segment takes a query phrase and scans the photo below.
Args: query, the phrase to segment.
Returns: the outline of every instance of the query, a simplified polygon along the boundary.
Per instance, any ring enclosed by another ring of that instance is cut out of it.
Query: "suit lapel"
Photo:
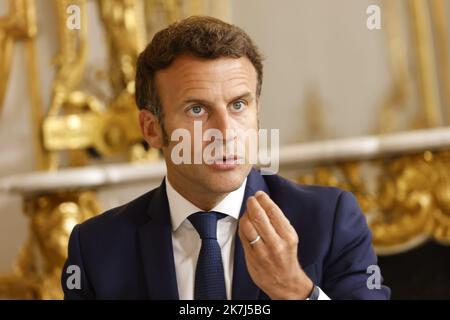
[[[155,190],[155,193],[149,202],[148,213],[150,219],[144,224],[140,226],[139,233],[139,237],[142,261],[147,284],[148,294],[150,299],[162,299],[175,300],[179,299],[173,253],[170,214],[167,197],[165,189],[165,183],[164,180],[160,187]]]
[[[232,300],[257,300],[260,294],[260,290],[253,281],[250,276],[247,269],[244,252],[238,233],[236,233],[235,242],[234,262],[232,292]],[[245,211],[247,198],[255,194],[255,191],[262,190],[269,194],[268,188],[264,180],[259,171],[252,169],[247,179],[247,183],[241,208],[240,215],[241,217]]]

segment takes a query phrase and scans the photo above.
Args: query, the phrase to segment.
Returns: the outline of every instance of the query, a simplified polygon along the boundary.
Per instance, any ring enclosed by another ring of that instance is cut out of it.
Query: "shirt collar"
[[[166,176],[165,180],[167,197],[169,205],[172,225],[172,230],[176,231],[178,228],[187,217],[196,212],[203,211],[186,199],[173,188]],[[232,217],[237,220],[239,216],[244,196],[247,179],[247,177],[240,187],[234,191],[230,192],[223,200],[214,207],[211,211],[215,211],[220,212]]]

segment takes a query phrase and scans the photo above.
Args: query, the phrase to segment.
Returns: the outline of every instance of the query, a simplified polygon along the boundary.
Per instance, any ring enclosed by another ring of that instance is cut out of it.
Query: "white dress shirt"
[[[172,239],[174,254],[174,258],[179,298],[185,300],[194,300],[194,295],[195,272],[201,245],[201,240],[199,234],[187,218],[192,214],[203,210],[194,205],[175,190],[166,177],[165,179],[167,196],[170,210],[172,227]],[[234,255],[234,245],[240,210],[244,197],[245,188],[247,179],[246,178],[242,185],[236,190],[230,193],[216,206],[210,211],[215,211],[223,213],[228,216],[217,221],[217,239],[221,249],[227,298],[230,301],[231,295]]]
[[[203,210],[197,207],[175,190],[166,177],[165,179],[167,196],[169,205],[172,227],[172,239],[176,276],[178,288],[179,298],[183,300],[194,300],[194,295],[195,272],[201,245],[201,240],[199,234],[187,218],[192,214]],[[231,301],[232,293],[232,282],[234,258],[234,247],[239,215],[244,196],[247,179],[241,185],[237,190],[229,193],[219,204],[209,211],[215,211],[223,213],[228,216],[217,221],[217,239],[221,249],[227,298]],[[319,300],[325,299],[329,299],[320,289]]]

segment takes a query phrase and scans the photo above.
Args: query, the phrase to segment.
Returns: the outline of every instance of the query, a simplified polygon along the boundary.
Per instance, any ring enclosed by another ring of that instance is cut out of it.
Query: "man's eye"
[[[201,116],[203,115],[205,111],[203,107],[201,106],[194,106],[189,109],[189,113],[193,116],[197,116],[195,117]]]
[[[245,107],[245,103],[242,101],[237,101],[232,104],[232,107],[235,112],[236,111],[243,111],[241,110]]]

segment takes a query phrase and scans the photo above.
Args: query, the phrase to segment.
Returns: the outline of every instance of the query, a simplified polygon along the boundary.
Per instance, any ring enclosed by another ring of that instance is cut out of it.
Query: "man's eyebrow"
[[[181,104],[182,106],[187,104],[190,103],[196,103],[201,104],[207,106],[211,104],[211,102],[200,98],[191,97],[187,97],[187,98],[183,100]],[[251,101],[253,100],[253,94],[249,91],[232,98],[231,101],[235,101],[241,99],[247,99]]]
[[[188,97],[182,101],[181,105],[184,105],[190,103],[198,103],[204,105],[208,105],[211,103],[208,101],[203,99],[191,97]]]
[[[246,92],[232,99],[232,101],[234,101],[242,99],[246,99],[251,101],[253,100],[253,96],[252,92],[248,91],[249,92]]]

